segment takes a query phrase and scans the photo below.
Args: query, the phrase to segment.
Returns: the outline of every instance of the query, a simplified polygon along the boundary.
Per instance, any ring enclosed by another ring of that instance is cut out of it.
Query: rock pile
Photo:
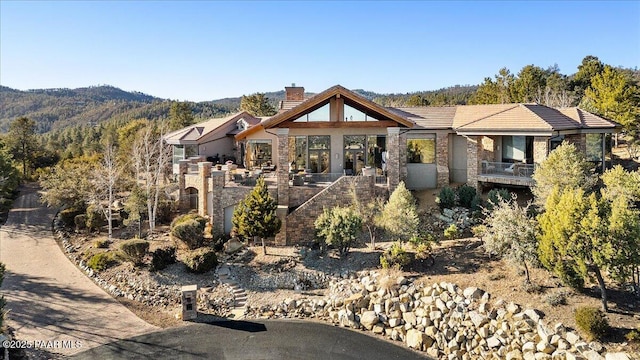
[[[439,213],[434,214],[435,218],[441,221],[446,225],[455,224],[460,231],[464,230],[471,227],[474,223],[472,218],[470,216],[469,209],[462,207],[456,207],[451,209],[447,208],[443,209],[441,214]]]
[[[451,283],[441,283],[428,286],[414,283],[404,277],[392,278],[373,272],[367,272],[352,280],[340,280],[331,283],[332,290],[339,290],[339,294],[333,294],[327,299],[288,299],[277,305],[248,309],[248,316],[265,318],[308,317],[326,320],[340,326],[369,331],[405,343],[408,347],[425,352],[432,357],[444,359],[574,359],[604,359],[602,344],[584,342],[575,332],[567,331],[561,323],[549,328],[542,321],[543,314],[533,309],[524,309],[514,303],[507,303],[501,300],[491,301],[490,294],[480,289],[473,287],[462,289]],[[607,359],[628,359],[628,355],[621,353],[605,354]]]

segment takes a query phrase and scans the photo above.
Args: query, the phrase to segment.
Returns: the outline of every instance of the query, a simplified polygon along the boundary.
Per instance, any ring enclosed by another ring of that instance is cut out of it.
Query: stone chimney
[[[285,87],[285,89],[286,95],[285,100],[297,100],[299,101],[304,100],[304,87],[296,87],[295,83],[291,83],[293,84],[289,87]]]

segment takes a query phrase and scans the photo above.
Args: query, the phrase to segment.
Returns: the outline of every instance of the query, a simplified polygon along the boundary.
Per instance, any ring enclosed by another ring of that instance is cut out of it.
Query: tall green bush
[[[379,224],[384,230],[386,234],[394,240],[405,242],[417,235],[418,237],[420,221],[418,217],[417,205],[414,197],[406,187],[403,181],[399,184],[391,195],[382,212],[380,215]]]
[[[322,214],[315,220],[315,227],[317,236],[322,239],[328,244],[337,248],[341,256],[347,254],[350,248],[357,239],[362,227],[361,219],[353,209],[349,207],[335,207],[330,210],[325,208]]]
[[[472,209],[474,202],[475,197],[476,199],[477,192],[475,188],[467,185],[462,185],[464,186],[459,187],[457,191],[460,206],[470,209]]]
[[[259,237],[262,241],[263,253],[267,253],[264,239],[276,235],[280,229],[281,225],[281,220],[277,217],[276,212],[278,206],[276,200],[269,194],[267,186],[263,178],[259,177],[253,189],[236,207],[232,219],[232,223],[238,234],[248,239],[255,237]]]
[[[452,188],[448,187],[443,187],[445,188],[442,188],[437,198],[436,197],[436,202],[440,208],[441,209],[449,208],[453,208],[455,205],[455,196],[456,198],[455,192]]]

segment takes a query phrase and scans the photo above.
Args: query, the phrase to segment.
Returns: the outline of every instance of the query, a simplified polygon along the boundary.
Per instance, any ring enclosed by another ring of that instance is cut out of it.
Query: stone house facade
[[[554,109],[538,104],[471,105],[440,107],[389,108],[381,106],[339,85],[310,97],[305,97],[304,87],[286,87],[286,99],[281,102],[277,115],[260,119],[243,112],[218,121],[220,125],[210,130],[214,137],[197,124],[169,135],[167,143],[181,145],[181,137],[197,144],[194,134],[219,141],[222,134],[235,163],[214,166],[212,154],[202,151],[191,159],[174,157],[174,171],[178,179],[183,207],[197,208],[201,214],[210,216],[217,231],[228,232],[233,206],[252,189],[242,180],[264,175],[271,191],[278,202],[283,227],[275,241],[280,244],[307,242],[312,234],[313,222],[323,208],[349,203],[353,192],[365,199],[377,194],[388,194],[403,180],[409,189],[424,189],[464,183],[479,188],[486,184],[531,186],[534,168],[562,141],[573,142],[593,161],[604,167],[608,149],[607,137],[620,128],[617,124],[578,108]]]

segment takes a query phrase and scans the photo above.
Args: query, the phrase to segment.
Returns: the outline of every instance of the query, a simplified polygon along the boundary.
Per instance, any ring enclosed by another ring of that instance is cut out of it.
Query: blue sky
[[[1,0],[0,5],[0,84],[19,89],[64,87],[71,88],[104,84],[170,99],[200,101],[282,89],[293,82],[315,93],[336,84],[384,93],[429,90],[460,84],[478,84],[505,66],[515,73],[529,63],[546,68],[556,62],[564,74],[574,73],[585,55],[598,56],[603,63],[637,68],[640,64],[640,1],[499,2],[373,1],[278,2],[164,1],[116,1],[22,2]]]

